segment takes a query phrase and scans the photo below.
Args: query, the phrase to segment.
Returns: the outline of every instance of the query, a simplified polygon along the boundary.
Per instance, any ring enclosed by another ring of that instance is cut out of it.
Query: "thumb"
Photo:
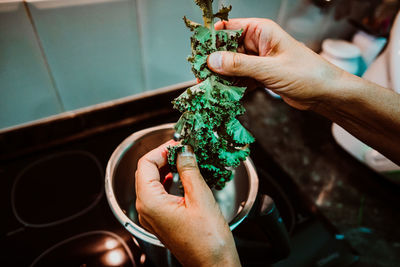
[[[184,146],[183,151],[178,154],[177,161],[177,169],[184,188],[185,195],[185,199],[190,202],[194,202],[201,201],[208,193],[204,194],[208,191],[211,195],[211,191],[204,180],[201,174],[197,164],[196,157],[193,150],[190,146]]]
[[[265,73],[264,67],[265,68],[270,58],[265,57],[255,56],[225,51],[221,51],[210,54],[207,60],[208,67],[213,71],[220,74],[230,76],[235,76],[248,77],[253,78],[259,81],[263,79],[262,74]]]

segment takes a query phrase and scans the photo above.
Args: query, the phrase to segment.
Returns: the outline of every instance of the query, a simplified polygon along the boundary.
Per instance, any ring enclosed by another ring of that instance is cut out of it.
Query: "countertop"
[[[290,175],[300,188],[303,193],[310,197],[319,209],[360,254],[360,260],[356,266],[400,266],[400,230],[398,229],[400,221],[400,186],[391,183],[353,158],[338,145],[333,138],[331,132],[332,122],[312,112],[295,110],[279,99],[272,98],[262,90],[257,90],[247,95],[245,100],[246,114],[240,119],[271,157]]]
[[[258,142],[275,162],[290,175],[301,190],[343,235],[360,256],[357,266],[400,266],[400,231],[398,227],[400,223],[400,186],[391,183],[353,158],[337,145],[332,136],[330,121],[312,112],[295,110],[279,99],[272,98],[262,88],[247,93],[243,101],[247,111],[240,119],[256,138]],[[165,116],[178,117],[177,112],[172,110],[171,100],[180,94],[191,83],[186,83],[136,97],[125,99],[70,113],[6,131],[0,132],[0,159],[6,164],[16,158],[33,153],[74,140],[86,138],[110,129],[138,124],[145,126],[157,122],[154,118]]]

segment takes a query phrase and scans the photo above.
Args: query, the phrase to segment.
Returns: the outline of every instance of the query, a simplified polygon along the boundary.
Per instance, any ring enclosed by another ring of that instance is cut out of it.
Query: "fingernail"
[[[208,60],[208,65],[212,68],[216,70],[218,70],[222,68],[222,54],[218,52],[216,52],[209,55]]]
[[[192,148],[190,146],[186,145],[185,145],[182,150],[179,154],[180,156],[187,157],[191,157],[195,158],[195,155]]]

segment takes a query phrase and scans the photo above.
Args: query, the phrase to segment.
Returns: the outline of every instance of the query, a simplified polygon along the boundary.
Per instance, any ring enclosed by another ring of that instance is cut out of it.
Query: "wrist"
[[[196,266],[201,267],[216,266],[220,266],[224,267],[229,266],[236,267],[241,266],[239,258],[233,237],[229,230],[229,236],[221,236],[217,234],[214,234],[211,236],[219,238],[215,238],[210,242],[201,242],[196,246],[184,251],[179,251],[185,253],[174,254],[183,266]],[[188,253],[186,252],[191,251]]]
[[[203,267],[215,266],[216,267],[227,267],[225,266],[234,267],[241,267],[240,261],[236,250],[237,249],[230,251],[228,251],[225,253],[218,255],[218,258],[209,259],[201,263],[200,266]]]
[[[391,90],[378,85],[348,73],[344,73],[342,78],[337,83],[338,87],[329,87],[332,91],[331,95],[319,103],[314,110],[342,127],[356,138],[377,150],[396,163],[400,163],[400,150],[398,144],[398,135],[400,128],[400,96]]]
[[[233,237],[229,231],[229,233],[230,237],[223,239],[226,241],[221,242],[217,245],[212,248],[212,252],[210,254],[209,260],[206,265],[205,263],[203,266],[216,266],[227,267],[225,266],[239,267],[241,266],[238,254]]]
[[[224,241],[218,242],[208,247],[210,249],[207,254],[203,257],[204,261],[199,266],[206,267],[210,266],[223,267],[230,266],[235,267],[239,267],[241,266],[239,258],[233,237],[229,231],[230,237],[228,238],[223,238]]]
[[[363,89],[363,84],[365,81],[360,78],[342,70],[334,66],[335,70],[331,72],[331,74],[326,76],[329,78],[324,80],[324,84],[322,86],[322,93],[317,101],[319,102],[310,109],[333,120],[332,117],[336,117],[336,114],[340,116],[350,107],[357,101],[360,101],[360,89]]]

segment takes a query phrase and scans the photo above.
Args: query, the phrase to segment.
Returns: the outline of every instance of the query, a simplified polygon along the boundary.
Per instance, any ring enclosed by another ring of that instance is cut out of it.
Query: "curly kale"
[[[236,118],[246,111],[239,101],[243,96],[246,88],[234,86],[231,79],[213,72],[207,67],[207,56],[216,51],[237,51],[239,40],[243,30],[215,30],[213,20],[217,17],[223,20],[228,20],[228,16],[231,6],[222,8],[214,15],[212,8],[212,0],[195,0],[196,4],[203,10],[204,26],[191,21],[184,16],[185,25],[193,32],[191,39],[192,55],[187,59],[191,63],[193,74],[203,82],[189,88],[172,102],[175,108],[183,114],[175,126],[175,130],[182,138],[182,145],[190,145],[194,149],[200,170],[210,188],[222,189],[233,176],[232,170],[240,164],[250,154],[249,144],[254,142],[254,138],[241,124]],[[168,161],[172,171],[176,171],[176,156],[183,146],[169,147]]]

